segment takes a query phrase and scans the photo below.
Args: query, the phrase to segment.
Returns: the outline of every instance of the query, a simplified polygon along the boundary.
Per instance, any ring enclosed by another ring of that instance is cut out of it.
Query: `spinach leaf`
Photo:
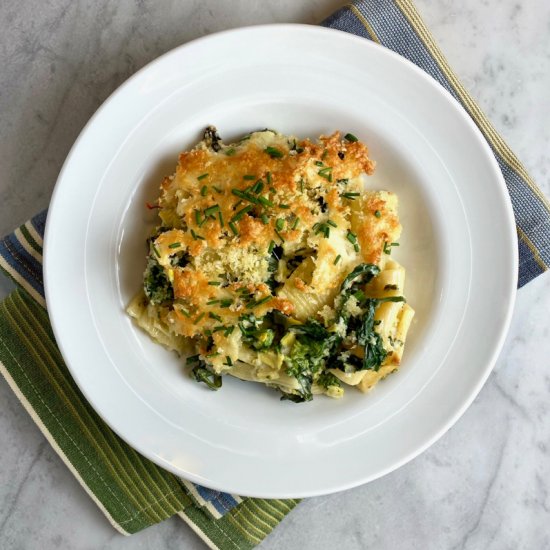
[[[201,382],[206,384],[211,390],[216,391],[222,386],[222,377],[214,373],[208,369],[202,361],[197,366],[192,369],[192,374],[194,378],[197,382]]]
[[[242,315],[239,319],[238,325],[242,335],[242,341],[257,350],[264,350],[269,348],[273,345],[275,338],[275,331],[270,328],[266,328],[264,324],[264,319],[259,319],[253,314],[246,315]]]
[[[360,264],[355,267],[353,271],[348,274],[344,280],[341,286],[341,292],[343,293],[351,289],[352,285],[358,282],[367,283],[374,277],[380,273],[380,268],[374,264]],[[358,281],[355,280],[360,278],[360,280]]]
[[[295,403],[301,403],[306,401],[306,400],[302,395],[298,394],[293,394],[285,392],[281,390],[280,390],[282,395],[281,397],[281,401],[287,400],[291,401]]]
[[[147,266],[144,275],[144,290],[146,295],[151,303],[156,305],[172,301],[173,299],[173,290],[170,282],[164,272],[164,270],[153,257],[149,257]]]
[[[361,370],[371,370],[378,371],[386,357],[387,353],[384,347],[381,335],[374,330],[374,317],[376,309],[379,304],[379,300],[373,299],[368,299],[366,306],[367,310],[363,317],[359,326],[356,331],[357,342],[364,348],[364,355]]]
[[[314,320],[309,320],[302,325],[290,327],[292,331],[297,333],[296,340],[292,346],[290,353],[285,359],[287,375],[295,377],[300,385],[300,394],[306,402],[312,399],[311,386],[316,375],[324,368],[326,360],[332,353],[341,340],[340,336],[327,330],[322,324]]]
[[[333,386],[341,387],[341,381],[333,374],[329,372],[324,372],[317,378],[316,383],[326,389]]]

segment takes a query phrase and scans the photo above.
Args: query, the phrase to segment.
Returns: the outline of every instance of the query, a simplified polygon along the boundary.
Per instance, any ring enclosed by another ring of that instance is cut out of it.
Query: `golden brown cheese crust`
[[[321,292],[339,285],[346,273],[360,262],[381,263],[385,246],[399,238],[400,227],[396,212],[396,197],[389,192],[365,192],[362,177],[374,173],[374,163],[368,156],[368,148],[362,143],[345,141],[339,133],[320,137],[318,142],[296,139],[267,130],[253,133],[233,145],[216,144],[217,151],[207,139],[192,150],[180,154],[175,173],[163,180],[158,205],[162,228],[152,243],[159,260],[173,286],[175,304],[166,319],[175,333],[191,337],[201,334],[205,330],[223,332],[223,327],[235,326],[243,312],[260,316],[275,308],[291,316],[295,307],[290,300],[272,293],[265,283],[271,275],[268,269],[268,260],[274,247],[281,246],[286,256],[305,249],[314,259],[314,271],[307,281],[295,277],[293,286],[300,292]],[[184,268],[179,265],[184,256]]]

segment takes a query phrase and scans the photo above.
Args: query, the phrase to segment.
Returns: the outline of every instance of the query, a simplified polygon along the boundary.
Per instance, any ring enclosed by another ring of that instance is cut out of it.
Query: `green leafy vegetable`
[[[268,146],[264,151],[272,158],[282,158],[283,156],[283,152],[276,148],[271,146]]]
[[[211,371],[205,366],[204,362],[201,361],[198,366],[194,367],[191,372],[193,377],[198,382],[202,382],[206,384],[211,390],[216,391],[222,386],[222,377],[216,374]]]
[[[172,301],[173,299],[173,291],[170,282],[165,274],[164,269],[158,263],[155,258],[150,256],[147,265],[144,275],[144,292],[151,303],[156,305]]]

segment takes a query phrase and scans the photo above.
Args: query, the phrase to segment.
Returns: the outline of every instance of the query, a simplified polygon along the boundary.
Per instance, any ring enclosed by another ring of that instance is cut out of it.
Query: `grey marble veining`
[[[550,276],[545,275],[519,291],[511,329],[497,366],[481,393],[459,422],[427,452],[392,474],[357,489],[304,501],[260,547],[264,549],[449,549],[550,549],[550,321]],[[318,22],[342,3],[334,0],[234,1],[131,1],[53,0],[49,2],[5,0],[0,4],[0,166],[0,230],[3,234],[46,205],[62,162],[81,128],[105,98],[132,73],[162,53],[193,38],[227,28],[267,22]],[[417,6],[454,69],[548,196],[550,163],[550,5],[542,0],[521,3],[510,0],[486,1],[417,0]],[[205,548],[196,536],[176,517],[128,538],[117,535],[55,454],[5,383],[0,381],[0,548],[44,549]],[[0,280],[0,298],[9,292],[10,284]]]

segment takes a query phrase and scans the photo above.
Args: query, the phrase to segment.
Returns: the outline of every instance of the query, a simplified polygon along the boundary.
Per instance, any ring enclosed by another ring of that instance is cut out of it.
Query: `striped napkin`
[[[86,491],[117,530],[124,534],[131,534],[176,514],[186,521],[209,547],[225,550],[248,549],[258,545],[296,504],[298,500],[271,500],[239,497],[208,489],[191,483],[163,470],[137,453],[110,430],[86,401],[71,377],[55,342],[47,314],[42,277],[42,246],[46,212],[43,212],[0,241],[0,266],[19,286],[0,306],[0,369],[8,383],[53,447]],[[492,127],[452,72],[411,3],[406,0],[359,0],[333,14],[323,25],[353,33],[379,43],[401,54],[428,72],[460,102],[481,130],[491,147],[500,166],[510,194],[516,219],[519,247],[519,287],[546,270],[550,264],[550,205],[512,152]]]

